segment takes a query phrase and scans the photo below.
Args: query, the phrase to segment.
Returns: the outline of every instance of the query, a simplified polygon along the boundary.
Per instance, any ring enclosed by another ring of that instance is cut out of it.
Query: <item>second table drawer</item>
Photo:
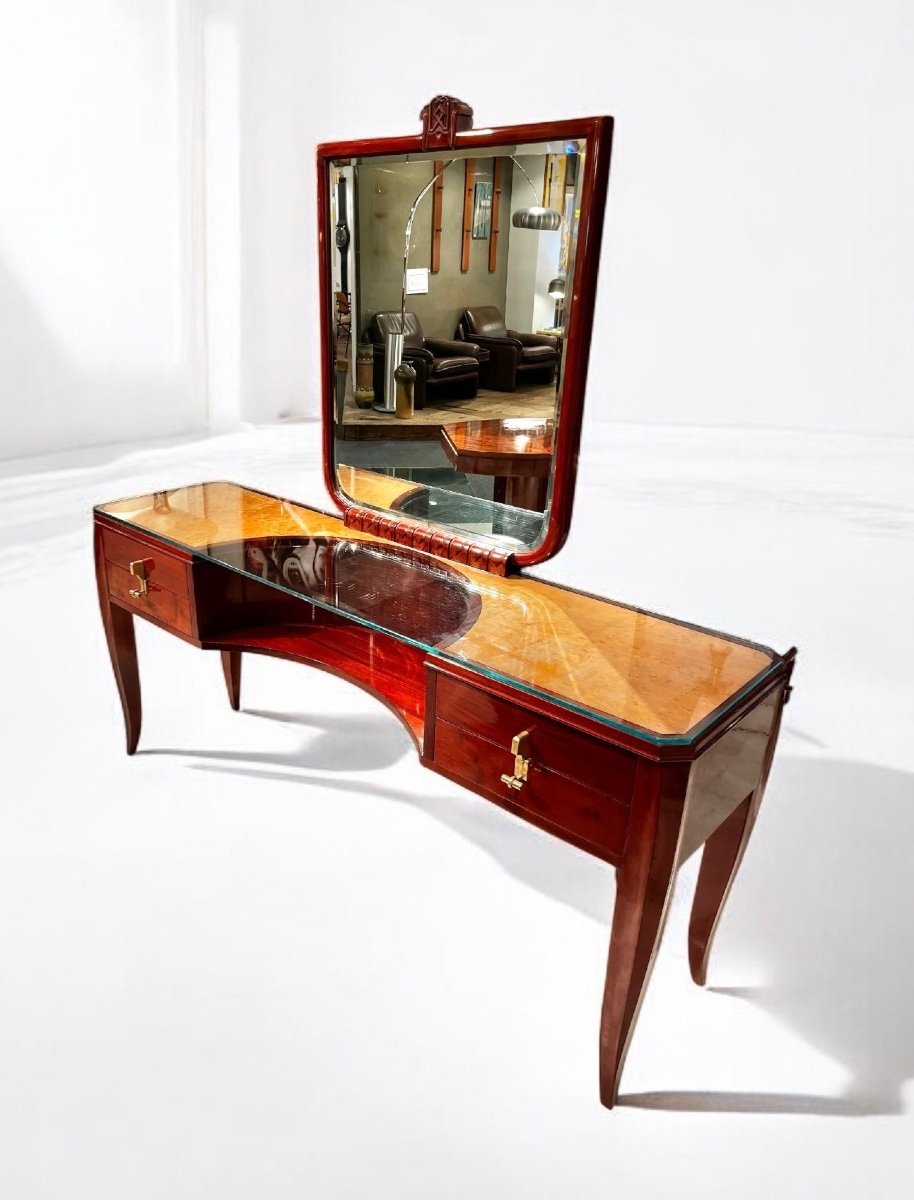
[[[527,778],[519,789],[509,788],[501,779],[502,774],[512,775],[515,759],[510,751],[440,719],[435,722],[433,765],[451,777],[469,785],[504,806],[543,825],[547,830],[615,863],[622,858],[630,808],[604,794],[548,769],[534,759],[530,760]]]
[[[635,756],[528,708],[453,677],[438,668],[435,685],[435,716],[499,746],[509,755],[513,737],[527,731],[528,756],[541,767],[565,776],[623,804],[630,804],[637,762]]]

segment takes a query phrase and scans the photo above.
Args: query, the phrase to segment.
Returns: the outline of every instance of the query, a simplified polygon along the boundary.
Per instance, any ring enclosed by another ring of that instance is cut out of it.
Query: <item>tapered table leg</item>
[[[617,1099],[619,1081],[627,1050],[660,941],[674,880],[688,769],[679,765],[668,768],[639,766],[625,857],[617,873],[617,887],[601,1020],[600,1041],[600,1101],[610,1109]]]
[[[712,942],[730,890],[737,873],[754,824],[758,808],[754,792],[742,802],[707,840],[703,852],[690,919],[688,942],[690,971],[693,979],[699,985],[705,985]]]
[[[771,727],[756,787],[730,814],[707,839],[704,848],[690,918],[688,942],[690,972],[695,984],[705,985],[712,944],[731,889],[739,869],[759,811],[776,746],[787,689],[786,682],[778,697],[778,705]]]
[[[224,650],[221,653],[222,666],[230,704],[233,710],[238,711],[240,706],[241,669],[242,665],[242,655],[240,651]]]
[[[110,657],[124,715],[127,753],[131,755],[135,752],[140,735],[142,718],[141,697],[133,615],[127,609],[112,603],[108,593],[104,562],[98,541],[96,547],[96,566],[100,607]]]

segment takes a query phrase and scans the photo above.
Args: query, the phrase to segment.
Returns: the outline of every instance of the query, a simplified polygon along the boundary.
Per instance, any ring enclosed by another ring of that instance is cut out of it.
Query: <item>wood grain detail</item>
[[[488,259],[488,273],[494,273],[497,269],[499,231],[500,227],[500,216],[503,180],[504,158],[496,155],[493,160],[493,191]]]
[[[108,562],[107,567],[108,588],[112,597],[122,605],[144,616],[155,618],[159,622],[187,636],[193,636],[194,625],[188,600],[150,581],[148,593],[144,596],[134,597],[129,593],[138,586],[136,578],[125,569]]]
[[[433,169],[435,177],[432,190],[432,221],[430,267],[430,273],[437,274],[440,270],[441,247],[444,182],[443,173],[446,160],[435,160]]]
[[[629,805],[638,759],[634,756],[545,717],[534,708],[510,702],[451,677],[444,670],[438,670],[435,716],[495,744],[507,757],[513,737],[524,730],[528,735],[528,755],[537,766],[577,782],[623,805]]]
[[[531,762],[527,781],[520,791],[509,790],[499,777],[513,770],[514,757],[508,749],[440,719],[435,722],[434,759],[425,763],[556,836],[613,863],[621,861],[629,813],[626,806],[561,774],[551,771],[536,761]]]
[[[185,597],[189,596],[188,557],[181,558],[165,549],[160,543],[128,536],[107,528],[102,531],[104,554],[109,563],[127,570],[131,562],[141,558],[147,561],[150,582],[159,588],[163,588],[176,595]]]
[[[461,272],[465,273],[469,271],[472,239],[473,200],[475,167],[473,158],[466,158],[465,166],[463,226],[461,242],[460,265]]]

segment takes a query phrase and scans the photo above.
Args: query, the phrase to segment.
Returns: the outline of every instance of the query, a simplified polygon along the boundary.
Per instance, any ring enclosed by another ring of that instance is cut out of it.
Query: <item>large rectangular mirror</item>
[[[331,488],[343,504],[375,508],[449,529],[465,539],[496,545],[520,562],[544,559],[564,541],[571,506],[609,151],[608,117],[543,126],[453,131],[447,145],[428,146],[428,137],[325,146],[319,150],[327,467]]]

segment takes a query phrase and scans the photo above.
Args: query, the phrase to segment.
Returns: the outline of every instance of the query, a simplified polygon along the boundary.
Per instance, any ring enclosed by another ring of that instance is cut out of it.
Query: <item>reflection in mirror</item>
[[[335,461],[341,491],[356,502],[431,521],[510,548],[535,548],[542,540],[548,517],[556,423],[560,420],[564,348],[572,312],[570,297],[579,219],[585,140],[449,151],[446,158],[424,153],[342,159],[330,165],[333,342],[337,369]]]

